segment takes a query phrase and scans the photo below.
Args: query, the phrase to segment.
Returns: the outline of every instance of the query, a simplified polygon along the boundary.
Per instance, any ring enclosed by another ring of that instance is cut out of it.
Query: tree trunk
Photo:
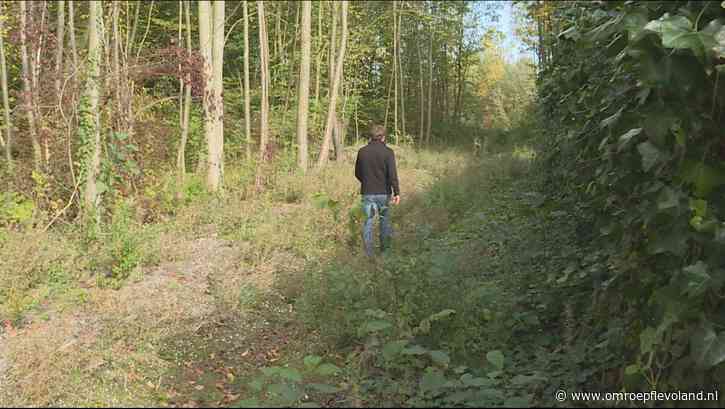
[[[213,31],[212,58],[213,58],[212,65],[213,75],[212,79],[213,105],[213,113],[212,115],[214,131],[207,139],[209,156],[208,167],[207,181],[209,188],[213,191],[218,191],[220,186],[223,172],[224,123],[223,84],[223,61],[225,26],[225,1],[213,1],[212,26]]]
[[[209,0],[201,0],[198,2],[199,36],[199,43],[201,54],[203,58],[203,71],[202,75],[204,85],[203,89],[202,104],[204,115],[204,133],[205,145],[207,149],[206,155],[199,155],[199,161],[197,170],[200,174],[203,169],[208,169],[208,155],[212,154],[207,150],[214,131],[214,124],[212,104],[213,100],[212,45],[212,12]]]
[[[32,108],[34,111],[34,117],[37,122],[36,129],[39,125],[41,131],[38,135],[38,142],[42,142],[41,154],[42,156],[42,165],[47,168],[50,158],[50,151],[47,128],[43,125],[44,117],[40,110],[39,102],[40,78],[41,66],[43,65],[41,61],[42,53],[45,43],[47,30],[45,29],[46,23],[46,18],[48,9],[46,0],[43,0],[40,4],[41,10],[40,23],[30,20],[30,26],[39,25],[40,32],[37,41],[30,41],[33,59],[35,60],[30,64],[31,72],[31,87],[32,93],[31,100],[33,103]],[[30,15],[35,15],[32,11]],[[35,3],[36,7],[39,4]]]
[[[402,13],[398,13],[398,22],[397,26],[398,28],[396,33],[397,37],[397,45],[398,49],[397,53],[398,59],[398,65],[400,88],[401,121],[401,127],[403,138],[406,134],[405,103],[405,92],[404,71],[402,63],[401,50],[401,43],[400,39],[401,37],[400,30],[401,32]],[[396,138],[396,144],[399,142]]]
[[[260,141],[259,164],[257,169],[256,186],[259,190],[262,186],[262,174],[263,170],[261,165],[267,160],[268,131],[269,99],[269,59],[268,40],[264,6],[264,2],[257,0],[258,13],[261,74],[261,97],[260,130]]]
[[[457,65],[457,86],[454,104],[454,115],[453,119],[455,123],[460,123],[461,103],[462,93],[464,84],[463,65],[464,54],[463,45],[464,38],[463,19],[463,12],[460,13],[458,46]]]
[[[337,118],[334,125],[333,138],[335,157],[335,161],[340,161],[344,159],[344,122],[342,118]]]
[[[69,24],[69,42],[71,49],[72,58],[73,64],[73,71],[75,72],[78,68],[78,54],[77,50],[74,20],[74,0],[68,0]]]
[[[95,216],[97,221],[99,216],[97,209],[100,199],[97,183],[97,178],[100,171],[101,147],[101,135],[99,102],[100,96],[99,86],[100,78],[100,63],[101,55],[100,26],[103,18],[101,1],[90,1],[89,6],[89,20],[88,51],[86,89],[86,96],[89,110],[82,112],[81,124],[80,128],[84,135],[80,140],[87,139],[84,143],[89,144],[88,156],[85,160],[86,183],[84,195],[85,216]]]
[[[333,78],[333,85],[330,94],[330,99],[324,137],[317,166],[319,169],[326,164],[328,160],[333,127],[334,125],[338,89],[341,79],[346,45],[348,32],[347,27],[347,19],[348,1],[342,1],[342,35],[340,48],[340,52],[336,59],[336,69]]]
[[[328,67],[328,95],[330,89],[331,91],[334,79],[336,38],[337,34],[336,32],[337,26],[337,18],[338,2],[332,2],[331,7],[331,13],[332,23],[330,40],[329,44]]]
[[[179,193],[184,186],[186,171],[186,165],[185,150],[188,137],[190,112],[191,106],[191,84],[189,83],[182,87],[184,91],[183,100],[183,106],[180,106],[182,112],[181,117],[181,136],[177,156],[178,184]],[[189,2],[184,2],[180,1],[180,7],[185,8],[186,26],[186,48],[188,53],[192,51],[191,36],[190,6]],[[187,74],[186,81],[191,81],[190,74]]]
[[[7,77],[7,71],[5,55],[4,38],[4,19],[0,19],[0,86],[2,90],[4,117],[5,132],[6,138],[4,142],[5,156],[8,166],[8,167],[12,169],[12,142],[13,126],[11,121]]]
[[[416,42],[417,48],[418,61],[419,73],[419,101],[418,101],[420,117],[418,125],[418,142],[420,145],[424,141],[425,129],[425,112],[424,105],[425,101],[424,88],[424,81],[423,62],[420,44],[420,42]],[[422,34],[419,30],[419,38]]]
[[[281,25],[281,20],[283,1],[274,2],[277,6],[275,16],[275,29],[274,53],[272,57],[273,60],[278,61],[281,59],[282,47],[282,41],[281,36],[282,32]]]
[[[307,129],[309,95],[311,40],[311,2],[305,1],[302,2],[301,41],[301,54],[299,78],[298,101],[297,129],[298,149],[298,166],[304,173],[307,169],[308,164]]]
[[[428,61],[429,66],[428,91],[428,107],[427,118],[426,141],[426,145],[429,145],[431,141],[432,110],[433,92],[433,43],[434,45],[432,26],[429,31],[429,38]]]
[[[114,100],[113,121],[112,125],[114,130],[122,130],[122,122],[121,118],[123,114],[120,93],[121,82],[120,73],[120,38],[119,15],[119,1],[113,1],[112,22],[112,64],[113,74],[111,83],[114,91]]]
[[[316,59],[316,68],[315,72],[316,74],[315,97],[315,105],[319,107],[320,83],[320,75],[322,54],[323,48],[322,25],[322,11],[324,2],[318,2],[318,26],[317,24],[318,32],[317,38]],[[317,108],[314,112],[318,112]]]
[[[300,18],[301,4],[297,3],[295,18],[295,28],[294,35],[292,38],[292,48],[289,59],[289,70],[290,74],[286,84],[284,110],[286,113],[288,110],[289,102],[290,98],[294,92],[295,85],[294,68],[296,51],[297,43],[296,39],[297,39],[300,27]]]
[[[150,1],[149,11],[147,19],[147,25],[143,36],[138,46],[136,54],[136,59],[138,60],[143,47],[150,30],[155,1],[155,0]]]
[[[28,51],[27,30],[28,26],[27,21],[27,3],[24,1],[19,2],[20,10],[20,31],[21,53],[21,67],[23,87],[23,95],[22,99],[28,123],[30,136],[34,154],[34,165],[36,170],[40,169],[42,161],[41,147],[38,140],[36,128],[35,115],[35,108],[33,99],[34,91],[31,84],[31,72],[30,61],[28,55]]]
[[[62,103],[61,99],[61,82],[63,74],[63,54],[64,50],[65,8],[64,0],[59,0],[57,4],[58,9],[56,37],[57,44],[56,45],[56,62],[55,73],[56,77],[54,82],[56,94],[58,98],[58,104]]]
[[[130,56],[133,50],[132,47],[135,40],[139,19],[140,10],[144,2],[137,2],[136,5],[134,18],[131,30],[127,34],[128,38],[126,44],[126,56]]]
[[[251,123],[250,92],[249,69],[249,32],[248,9],[248,4],[244,0],[243,5],[244,31],[244,116],[246,140],[246,156],[248,161],[252,159],[251,143],[252,145],[251,136]]]
[[[398,67],[398,44],[397,42],[398,38],[397,33],[398,29],[397,8],[397,2],[393,1],[393,61],[392,70],[394,81],[394,94],[393,98],[394,112],[394,130],[393,134],[396,145],[398,141],[398,90],[399,86]]]
[[[390,75],[389,78],[386,97],[386,105],[384,119],[384,128],[387,129],[388,119],[390,100],[390,95],[392,90],[393,82],[393,81],[395,77],[394,75]],[[391,74],[392,74],[392,70],[391,69]]]

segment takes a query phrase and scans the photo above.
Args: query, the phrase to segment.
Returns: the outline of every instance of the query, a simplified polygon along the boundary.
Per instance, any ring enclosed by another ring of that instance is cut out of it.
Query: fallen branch
[[[68,202],[65,207],[58,212],[43,230],[43,232],[46,232],[52,225],[70,206],[72,204],[75,197],[78,192],[78,188],[80,183],[80,181],[79,181],[75,184],[73,192]]]

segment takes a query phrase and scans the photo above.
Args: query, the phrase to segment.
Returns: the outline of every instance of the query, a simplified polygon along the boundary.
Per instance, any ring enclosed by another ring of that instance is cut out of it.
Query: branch
[[[69,208],[73,201],[73,200],[78,192],[78,188],[80,183],[80,180],[75,183],[73,192],[68,202],[65,207],[58,212],[43,230],[43,232],[46,232],[58,218],[59,217]]]
[[[139,45],[137,52],[136,59],[138,59],[142,48],[146,38],[149,32],[151,23],[151,16],[153,11],[154,1],[155,0],[151,0],[151,4],[150,6],[148,19],[147,26],[146,30]],[[139,6],[140,8],[140,3]]]
[[[167,101],[173,99],[177,98],[177,96],[169,96],[171,97],[166,97],[148,104],[137,111],[139,113],[140,113],[156,105]]]
[[[240,22],[244,20],[244,18],[241,18],[239,19],[233,23],[226,35],[224,41],[224,46],[225,46],[229,36],[231,33],[234,27]]]

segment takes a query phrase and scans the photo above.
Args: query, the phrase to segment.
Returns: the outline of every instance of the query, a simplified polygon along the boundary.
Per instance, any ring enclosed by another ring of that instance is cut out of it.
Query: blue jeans
[[[389,215],[389,204],[390,196],[386,194],[372,194],[370,195],[362,195],[362,204],[363,210],[366,216],[363,227],[363,239],[365,251],[368,256],[373,256],[373,237],[374,221],[376,213],[380,215],[380,246],[383,251],[389,247],[392,234],[392,227]]]

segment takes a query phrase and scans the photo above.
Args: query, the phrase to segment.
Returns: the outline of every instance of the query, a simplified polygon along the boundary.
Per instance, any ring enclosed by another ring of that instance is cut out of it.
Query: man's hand
[[[400,202],[400,196],[398,195],[396,195],[392,197],[392,201],[391,201],[393,205],[398,205]]]

